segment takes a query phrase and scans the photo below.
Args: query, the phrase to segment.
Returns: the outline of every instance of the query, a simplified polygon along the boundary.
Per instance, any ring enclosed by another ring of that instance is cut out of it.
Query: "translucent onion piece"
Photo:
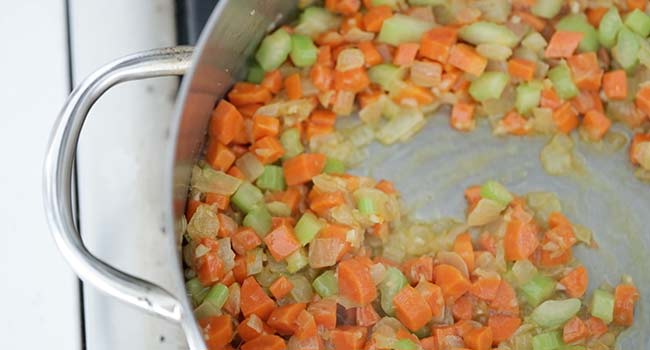
[[[345,179],[339,176],[335,176],[328,174],[321,174],[312,178],[313,183],[315,188],[319,191],[329,193],[338,191],[347,192],[347,183]]]
[[[363,31],[360,29],[356,27],[354,27],[346,32],[343,36],[346,42],[356,43],[361,42],[368,41],[372,41],[375,37],[374,33]]]
[[[356,48],[346,48],[341,51],[338,56],[336,64],[336,70],[342,72],[358,68],[363,67],[365,63],[364,55],[362,51]]]
[[[635,155],[638,161],[641,166],[642,167],[647,170],[650,170],[650,142],[642,142],[637,146],[637,150],[635,153]]]
[[[306,303],[312,301],[313,296],[313,292],[311,283],[305,276],[301,275],[294,275],[288,277],[293,286],[293,287],[290,293],[295,302]]]
[[[533,125],[532,123],[533,130],[542,134],[550,134],[556,132],[556,126],[554,121],[552,117],[552,110],[548,108],[535,108],[532,110],[533,116]]]
[[[441,251],[435,256],[439,264],[445,264],[450,265],[454,267],[460,271],[466,278],[469,278],[469,271],[467,265],[463,259],[458,254],[454,252],[445,251]]]
[[[202,168],[195,165],[192,171],[191,187],[205,193],[207,192],[230,196],[237,190],[242,181],[235,177],[228,175],[221,171],[217,171],[206,165],[206,166]]]
[[[211,238],[216,237],[218,231],[220,226],[220,223],[216,214],[210,205],[200,205],[195,212],[190,221],[187,228],[187,231],[191,239],[197,241],[204,237]]]
[[[508,19],[511,12],[511,5],[510,1],[506,0],[477,0],[470,2],[470,6],[471,6],[480,10],[482,14],[481,17],[485,20],[490,22],[501,23],[505,23]]]
[[[506,46],[495,44],[481,44],[476,47],[476,51],[481,55],[489,59],[497,61],[504,61],[508,59],[512,54],[512,49]]]
[[[490,199],[483,198],[479,200],[476,206],[468,215],[467,220],[467,224],[470,226],[481,226],[489,223],[499,218],[501,212],[504,208],[504,206]]]
[[[546,172],[552,175],[562,175],[566,174],[574,168],[575,162],[573,152],[574,143],[570,137],[564,134],[556,134],[551,140],[542,150],[541,155],[541,159],[542,165]]]
[[[520,260],[515,262],[512,268],[512,272],[515,278],[516,285],[520,286],[530,281],[534,277],[537,272],[537,268],[528,260]]]
[[[438,85],[441,81],[442,71],[442,67],[439,63],[424,61],[415,61],[412,65],[410,69],[410,78],[413,83],[420,86],[427,87],[433,87]]]
[[[386,267],[381,263],[378,263],[374,264],[369,268],[371,276],[375,285],[378,285],[384,278],[386,271]]]
[[[424,117],[421,111],[416,109],[404,109],[402,113],[385,124],[380,129],[377,134],[377,139],[384,144],[393,144],[403,137],[412,135],[423,127],[423,123],[425,122]]]
[[[256,248],[247,252],[246,253],[246,261],[247,275],[254,275],[258,274],[263,271],[264,252],[262,248]]]
[[[338,91],[336,95],[335,101],[332,110],[338,115],[343,116],[347,116],[351,114],[354,108],[354,104],[355,94],[349,91]]]
[[[381,118],[385,99],[382,95],[379,99],[370,103],[363,108],[359,112],[359,118],[365,123],[372,124],[378,122]],[[374,138],[374,132],[373,135]]]
[[[547,222],[549,215],[553,212],[561,212],[562,208],[561,204],[556,194],[551,192],[531,192],[525,195],[527,202],[527,204],[530,208],[535,214],[535,219],[540,222]]]
[[[344,247],[344,242],[336,238],[317,238],[310,243],[309,248],[309,255],[308,253],[309,265],[313,268],[320,268],[332,266],[336,264],[337,258]]]
[[[249,152],[247,152],[238,159],[235,163],[237,167],[241,170],[245,178],[250,182],[254,182],[264,171],[264,165],[256,156]]]

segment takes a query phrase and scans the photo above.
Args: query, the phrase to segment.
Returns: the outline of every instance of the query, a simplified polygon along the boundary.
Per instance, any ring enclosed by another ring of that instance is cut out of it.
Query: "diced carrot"
[[[280,128],[280,120],[277,118],[260,115],[255,115],[253,118],[253,125],[252,134],[254,141],[264,137],[269,136],[274,136],[278,135]]]
[[[336,90],[350,91],[351,92],[357,93],[363,90],[369,86],[370,82],[366,71],[364,67],[359,67],[342,72],[340,71],[334,71],[334,86]]]
[[[228,94],[228,99],[234,106],[242,106],[250,104],[257,104],[255,103],[267,104],[272,98],[271,92],[260,85],[244,82],[238,82]]]
[[[336,114],[331,111],[322,109],[318,109],[313,111],[309,118],[311,122],[319,125],[334,126],[336,122]]]
[[[297,328],[295,321],[300,313],[306,308],[306,303],[294,303],[284,305],[277,308],[272,311],[267,321],[267,324],[274,329],[281,335],[290,335],[294,333]]]
[[[369,88],[361,92],[357,96],[357,101],[359,104],[360,108],[364,108],[371,103],[377,101],[380,97],[384,95],[383,90],[376,85],[369,85]]]
[[[548,220],[548,225],[551,229],[562,226],[571,227],[572,227],[572,224],[569,219],[560,212],[556,211],[549,213]]]
[[[439,286],[427,281],[422,280],[417,284],[416,289],[422,296],[429,306],[430,307],[433,318],[438,319],[443,316],[445,307],[445,302],[442,290]]]
[[[450,49],[448,60],[449,64],[463,71],[478,77],[486,70],[488,59],[477,53],[475,49],[471,46],[466,44],[456,44]]]
[[[536,66],[535,62],[520,58],[513,58],[508,61],[508,70],[509,74],[513,77],[519,78],[525,81],[529,81],[533,79],[535,74]]]
[[[496,298],[498,290],[501,284],[501,278],[480,278],[475,282],[473,283],[469,291],[470,293],[483,300],[492,302]]]
[[[452,27],[437,27],[426,33],[422,37],[420,43],[420,55],[427,58],[437,61],[441,63],[446,63],[452,46],[457,42],[457,29]]]
[[[216,139],[224,145],[228,145],[234,138],[236,134],[243,124],[243,117],[233,104],[225,100],[221,100],[213,112],[211,118],[209,132],[210,136]]]
[[[470,233],[464,233],[456,237],[453,247],[454,252],[461,256],[468,268],[470,272],[474,270],[475,264],[475,258],[474,251],[471,239]]]
[[[238,110],[242,115],[242,116],[247,118],[251,118],[254,116],[258,109],[262,107],[262,104],[246,104],[248,105],[240,106],[239,105]]]
[[[327,125],[317,124],[311,121],[309,121],[308,123],[307,121],[307,126],[305,132],[305,136],[307,140],[310,140],[314,137],[320,135],[326,135],[331,133],[334,131],[334,127],[332,126]]]
[[[603,137],[610,128],[612,123],[610,119],[605,116],[602,112],[596,110],[588,111],[582,121],[582,126],[591,140],[599,140],[603,138]]]
[[[351,16],[355,14],[359,11],[361,5],[361,1],[359,0],[337,0],[336,7],[336,12],[340,13],[345,16]]]
[[[494,256],[495,254],[496,256],[496,240],[494,236],[488,232],[484,232],[480,234],[478,243],[479,243],[480,248],[484,249],[486,251]]]
[[[324,167],[326,158],[325,155],[316,153],[310,153],[308,154],[301,154],[285,161],[283,164],[285,180],[288,186],[292,186],[302,184],[311,181],[311,178],[321,173]]]
[[[584,339],[588,336],[589,332],[584,322],[578,316],[574,317],[565,324],[563,328],[563,341],[566,343],[572,343]]]
[[[302,340],[313,337],[315,337],[318,335],[318,331],[314,316],[304,309],[302,309],[294,321],[295,327],[294,332],[294,336],[299,339]]]
[[[607,7],[594,7],[596,8],[591,8],[587,9],[587,18],[590,24],[595,27],[598,28],[601,21],[604,15],[608,12],[609,8]]]
[[[356,308],[356,322],[358,326],[370,327],[377,323],[381,318],[374,308],[372,304],[370,304],[365,306]]]
[[[584,266],[579,266],[571,271],[559,281],[565,288],[565,291],[569,297],[574,298],[581,298],[587,290],[588,284],[588,272]]]
[[[205,203],[210,205],[214,204],[218,207],[217,208],[221,210],[225,210],[229,205],[230,201],[230,197],[228,196],[215,193],[206,193],[205,198]]]
[[[446,326],[442,326],[434,325],[432,328],[432,333],[435,338],[436,342],[436,349],[445,349],[450,348],[450,344],[448,344],[447,339],[449,337],[454,337],[458,336],[456,328],[452,325]]]
[[[392,16],[392,10],[389,6],[384,5],[380,6],[376,6],[369,9],[363,17],[363,21],[366,31],[376,33],[380,31],[384,21]]]
[[[203,204],[202,202],[197,200],[191,199],[187,200],[185,215],[187,221],[189,222],[199,206]]]
[[[232,284],[236,282],[233,271],[231,270],[227,272],[221,280],[221,283],[227,286],[231,286]]]
[[[228,170],[227,174],[234,177],[244,180],[245,178],[244,174],[241,171],[237,166],[233,166]]]
[[[276,299],[280,299],[287,295],[293,288],[293,284],[284,276],[280,276],[270,285],[269,290]]]
[[[627,8],[630,12],[636,9],[638,9],[644,12],[647,6],[647,0],[628,0],[626,1],[627,5]]]
[[[232,320],[230,315],[221,315],[219,316],[215,316],[199,319],[199,323],[203,330],[203,334],[205,342],[209,349],[216,349],[221,348],[229,344],[232,339],[234,334]]]
[[[315,64],[310,71],[310,78],[312,83],[318,90],[322,92],[330,90],[332,85],[333,79],[333,73],[332,68],[322,64]]]
[[[646,134],[640,133],[636,133],[633,137],[629,149],[629,156],[630,160],[633,165],[638,165],[639,163],[638,156],[639,148],[642,143],[650,142],[650,133]]]
[[[315,43],[320,46],[327,45],[333,47],[339,46],[345,42],[345,40],[341,34],[334,30],[323,33],[316,38]]]
[[[516,292],[510,284],[506,281],[502,280],[500,284],[495,297],[490,304],[490,308],[499,312],[503,314],[518,315],[519,313],[519,309]]]
[[[541,253],[539,257],[539,261],[538,264],[543,267],[552,267],[567,264],[573,257],[573,253],[572,249],[568,249],[562,252],[558,253],[554,251],[552,252],[548,250],[541,249]],[[549,241],[546,237],[540,246],[545,246]]]
[[[585,320],[584,322],[589,332],[590,336],[597,338],[604,334],[608,331],[608,327],[602,319],[592,316]]]
[[[553,34],[544,54],[546,58],[567,58],[573,55],[584,35],[582,32],[557,31]]]
[[[450,119],[450,123],[453,128],[460,131],[469,131],[474,129],[476,124],[474,119],[474,115],[475,105],[472,103],[456,102],[453,107]]]
[[[315,320],[316,324],[330,330],[336,327],[336,317],[337,304],[335,300],[331,299],[326,299],[318,301],[312,303],[308,306],[307,311],[312,314]]]
[[[280,226],[295,226],[295,219],[292,217],[272,217],[272,229],[274,229]]]
[[[488,327],[492,328],[493,338],[493,343],[497,344],[511,337],[519,327],[523,321],[518,317],[514,316],[500,315],[496,314],[489,317],[488,322]]]
[[[473,306],[476,300],[477,299],[470,294],[465,294],[459,298],[453,303],[452,308],[452,314],[455,321],[466,320],[471,320],[473,317]]]
[[[630,284],[620,284],[615,288],[614,319],[614,323],[623,326],[627,327],[631,326],[634,320],[634,306],[636,302],[640,297],[640,296],[635,286]]]
[[[559,250],[562,251],[569,249],[578,241],[575,235],[571,226],[563,225],[549,229],[545,234],[545,238],[548,239],[548,242],[553,242],[555,247]]]
[[[546,21],[540,18],[535,16],[527,11],[514,11],[513,14],[519,17],[522,21],[530,26],[538,32],[542,32],[546,26]]]
[[[331,46],[327,45],[322,45],[318,47],[318,52],[316,64],[326,66],[324,67],[332,68],[334,64],[333,58],[332,57]]]
[[[650,85],[645,85],[640,88],[636,95],[635,103],[636,107],[647,115],[645,116],[650,116]]]
[[[623,100],[627,98],[628,91],[627,82],[627,76],[624,70],[616,70],[605,73],[603,77],[603,90],[608,99],[613,100]]]
[[[290,100],[296,100],[301,98],[303,94],[302,89],[301,82],[301,78],[299,73],[293,73],[287,77],[284,81],[284,85],[287,96]]]
[[[226,146],[215,140],[211,140],[208,145],[205,158],[212,168],[222,171],[227,171],[234,162],[236,157],[233,152],[229,150]]]
[[[578,126],[579,120],[578,116],[570,102],[566,102],[553,112],[552,117],[557,130],[563,133],[567,134],[574,130]]]
[[[314,198],[310,201],[310,209],[320,216],[326,214],[329,209],[336,207],[345,203],[346,202],[345,197],[343,192],[339,191],[333,192],[326,192],[319,195]]]
[[[417,258],[412,258],[408,260],[403,263],[402,270],[405,275],[411,284],[417,284],[420,280],[431,281],[433,280],[433,259],[428,256],[421,256]]]
[[[296,211],[301,200],[302,196],[299,190],[295,187],[291,187],[285,191],[280,193],[280,197],[279,200],[285,204],[290,208],[292,212]]]
[[[237,283],[243,283],[247,276],[246,256],[238,255],[236,255],[235,260],[235,264],[232,271],[233,271],[233,275]]]
[[[218,218],[220,225],[217,236],[221,238],[229,237],[233,235],[238,228],[238,224],[234,220],[234,219],[227,215],[223,213],[218,213]]]
[[[447,300],[455,300],[467,292],[471,286],[470,281],[457,269],[450,265],[442,264],[434,267],[434,272],[435,282],[442,290],[443,294]]]
[[[354,326],[341,326],[341,327],[334,329],[329,332],[330,341],[332,350],[361,350],[365,344],[368,330],[366,327]]]
[[[542,89],[540,104],[541,108],[549,108],[554,110],[562,105],[562,102],[556,92],[553,88]]]
[[[422,346],[423,350],[437,350],[438,347],[436,339],[434,336],[431,336],[420,339],[420,345]]]
[[[362,52],[364,56],[366,66],[369,67],[376,65],[383,62],[383,59],[372,42],[370,41],[359,42],[358,47]]]
[[[501,129],[505,132],[512,135],[520,136],[524,136],[529,134],[532,128],[530,124],[527,119],[520,114],[513,110],[506,114],[504,118],[499,121],[499,129]]]
[[[594,91],[588,91],[584,90],[579,92],[579,94],[570,101],[572,105],[577,112],[581,114],[585,114],[591,110],[595,110],[599,112],[604,112],[604,108],[600,97],[598,92]]]
[[[197,274],[199,279],[202,284],[208,286],[213,284],[219,281],[223,277],[225,273],[223,260],[217,255],[216,249],[211,249],[211,251],[203,255],[196,260],[196,268]]]
[[[267,136],[255,141],[249,150],[264,164],[269,164],[273,163],[279,159],[284,155],[285,151],[277,137],[271,136]]]
[[[382,178],[375,186],[376,189],[378,189],[387,194],[396,194],[397,192],[393,183],[390,181],[383,179]]]
[[[252,276],[245,279],[241,287],[241,310],[244,316],[247,317],[252,314],[255,314],[263,320],[266,320],[276,306],[274,301],[267,295],[255,279]]]
[[[351,259],[340,262],[338,266],[338,272],[339,292],[340,296],[360,306],[365,306],[377,298],[377,292],[368,268],[355,259]]]
[[[470,349],[475,350],[489,350],[492,348],[493,336],[493,332],[491,327],[483,327],[479,328],[476,328],[468,332],[463,338],[466,344]]]
[[[279,70],[275,70],[265,73],[264,77],[260,85],[265,88],[271,92],[271,93],[276,94],[281,91],[283,85],[283,81],[282,76]]]
[[[271,335],[274,333],[273,329],[271,328],[255,314],[251,314],[238,325],[237,330],[237,335],[245,341],[249,341],[255,338],[264,334]]]
[[[475,206],[481,198],[480,191],[480,186],[469,186],[464,192],[464,196],[466,200],[468,208],[471,208]]]
[[[278,336],[273,335],[269,335],[263,334],[249,341],[244,343],[240,348],[242,350],[284,350],[287,348],[284,339]]]
[[[402,66],[411,65],[414,61],[417,55],[420,45],[416,43],[402,43],[397,46],[397,49],[393,58],[393,64]]]
[[[510,261],[527,259],[538,247],[539,243],[534,227],[520,220],[511,220],[508,224],[504,238],[505,258]]]
[[[600,89],[603,75],[603,71],[598,64],[598,59],[595,52],[587,52],[574,55],[568,58],[567,62],[572,74],[572,78],[577,87],[582,90],[595,91],[599,91]]]
[[[393,298],[393,304],[395,308],[395,312],[397,317],[406,327],[412,331],[416,331],[422,327],[432,319],[432,314],[430,309],[421,307],[426,302],[422,295],[409,285],[407,285],[400,290]]]
[[[296,238],[292,227],[283,225],[275,228],[264,237],[264,241],[270,253],[276,261],[281,261],[300,248],[300,244]]]
[[[408,82],[403,86],[395,96],[393,96],[393,100],[399,104],[412,106],[415,102],[418,105],[429,105],[435,101],[435,97],[430,90],[420,86],[418,86],[410,82]]]

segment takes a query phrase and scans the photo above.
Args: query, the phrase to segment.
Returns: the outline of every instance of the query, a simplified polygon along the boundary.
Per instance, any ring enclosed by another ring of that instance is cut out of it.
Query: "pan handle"
[[[200,330],[196,327],[190,310],[185,309],[184,304],[169,292],[154,284],[123,272],[100,260],[87,250],[77,229],[73,215],[72,198],[72,175],[79,136],[88,112],[99,97],[113,86],[123,82],[155,77],[183,75],[190,66],[193,49],[189,47],[177,47],[146,51],[125,57],[108,64],[91,75],[78,87],[69,96],[55,124],[46,155],[44,167],[44,195],[45,209],[49,226],[58,247],[71,267],[83,281],[116,298],[169,320],[179,323],[184,330],[189,347],[194,350],[204,350],[205,346]]]

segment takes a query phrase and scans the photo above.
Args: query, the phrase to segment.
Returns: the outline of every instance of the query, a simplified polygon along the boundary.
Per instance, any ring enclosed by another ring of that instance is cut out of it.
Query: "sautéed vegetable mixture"
[[[276,29],[261,42],[246,82],[238,82],[212,113],[206,156],[193,170],[183,253],[186,266],[187,288],[209,349],[276,350],[380,350],[523,349],[544,350],[613,349],[618,335],[633,323],[638,292],[629,276],[622,276],[619,285],[608,286],[572,256],[574,246],[596,247],[589,230],[565,218],[554,194],[540,193],[518,196],[494,180],[464,190],[467,206],[465,222],[442,220],[429,224],[414,222],[404,213],[397,184],[345,172],[364,155],[357,146],[375,139],[386,144],[406,141],[424,125],[426,116],[443,105],[451,105],[450,126],[463,132],[474,130],[477,118],[488,118],[496,135],[569,134],[576,131],[585,139],[595,143],[608,136],[613,121],[621,121],[635,131],[628,153],[638,177],[650,179],[650,45],[650,16],[646,1],[485,0],[467,1],[429,0],[326,0],[322,6],[306,4],[296,23]],[[335,129],[336,119],[356,113],[365,126],[364,132],[345,135]],[[561,166],[562,159],[550,158],[544,168]],[[601,286],[587,291],[590,278]]]

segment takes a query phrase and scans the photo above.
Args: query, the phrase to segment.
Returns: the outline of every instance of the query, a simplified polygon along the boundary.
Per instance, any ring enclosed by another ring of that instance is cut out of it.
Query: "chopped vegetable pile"
[[[275,350],[366,349],[426,350],[467,349],[557,350],[613,349],[618,333],[632,325],[639,293],[628,275],[616,286],[603,285],[588,292],[589,271],[572,256],[574,245],[596,246],[588,229],[568,221],[553,194],[535,193],[519,197],[494,180],[466,189],[467,215],[464,224],[444,219],[431,224],[414,222],[403,212],[397,188],[389,181],[348,174],[345,170],[366,155],[359,148],[375,139],[387,144],[407,140],[426,123],[425,115],[446,104],[452,106],[450,125],[461,132],[474,129],[478,117],[488,117],[498,135],[556,134],[541,155],[547,171],[560,174],[572,158],[564,151],[574,145],[567,135],[577,129],[586,140],[600,141],[616,119],[636,130],[628,152],[639,177],[650,179],[650,46],[650,18],[645,1],[618,1],[610,8],[591,6],[588,1],[540,0],[502,1],[388,0],[327,0],[323,7],[305,7],[297,22],[274,31],[261,42],[246,82],[238,82],[212,113],[205,157],[193,170],[183,253],[186,266],[187,288],[209,349]],[[364,125],[346,133],[335,129],[336,118],[357,112]]]

